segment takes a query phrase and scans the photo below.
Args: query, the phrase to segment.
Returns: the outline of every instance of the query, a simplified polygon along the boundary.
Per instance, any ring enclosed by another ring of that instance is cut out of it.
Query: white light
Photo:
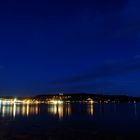
[[[16,115],[16,104],[14,102],[13,109],[13,116],[15,119]]]
[[[58,100],[57,103],[59,104],[63,104],[63,101]]]
[[[57,104],[57,101],[54,100],[50,101],[54,104]]]
[[[14,103],[18,100],[15,98],[14,101]]]
[[[56,104],[63,104],[63,101],[59,100],[52,100],[50,101],[49,102],[49,103]]]
[[[88,102],[91,104],[93,104],[95,102],[92,100]]]

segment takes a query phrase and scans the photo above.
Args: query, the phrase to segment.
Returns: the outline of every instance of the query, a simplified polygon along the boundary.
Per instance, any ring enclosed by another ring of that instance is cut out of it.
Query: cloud
[[[140,70],[140,59],[139,57],[135,57],[126,61],[110,63],[106,63],[103,65],[99,67],[95,68],[93,68],[93,69],[83,73],[84,74],[78,75],[64,79],[57,80],[50,83],[50,85],[58,85],[69,84],[85,82],[91,81],[95,81],[100,78],[116,76],[129,73],[133,72],[138,71]]]
[[[89,83],[77,85],[68,85],[54,86],[49,86],[48,91],[48,92],[52,91],[51,92],[53,91],[64,92],[85,92],[98,90],[103,88],[107,88],[116,86],[119,85],[113,82],[110,82],[106,81],[108,82],[103,82]]]

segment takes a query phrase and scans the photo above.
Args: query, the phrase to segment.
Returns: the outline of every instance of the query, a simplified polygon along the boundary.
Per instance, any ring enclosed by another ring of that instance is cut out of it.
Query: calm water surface
[[[139,135],[140,129],[140,103],[135,104],[131,103],[127,104],[128,103],[113,104],[108,104],[58,104],[60,105],[54,104],[30,104],[22,105],[24,104],[4,105],[0,104],[0,128],[1,130],[9,132],[10,135],[15,134],[18,132],[31,135],[35,133],[39,133],[47,135],[49,140],[49,136],[57,135],[57,138],[62,136],[64,132],[80,133],[79,136],[86,132],[85,137],[90,134],[95,135],[101,133],[98,135],[104,134],[108,134],[108,135],[112,134],[121,136],[131,134]],[[55,136],[50,139],[56,139]]]

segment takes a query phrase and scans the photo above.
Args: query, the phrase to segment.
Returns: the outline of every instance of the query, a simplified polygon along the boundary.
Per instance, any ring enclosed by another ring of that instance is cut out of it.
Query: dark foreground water
[[[124,103],[120,104],[115,104],[62,104],[58,105],[54,104],[46,105],[48,104],[32,105],[21,105],[17,104],[11,105],[0,105],[0,140],[29,140],[27,139],[36,140],[84,140],[99,140],[103,139],[104,140],[108,139],[109,140],[140,139],[140,104],[128,104]]]

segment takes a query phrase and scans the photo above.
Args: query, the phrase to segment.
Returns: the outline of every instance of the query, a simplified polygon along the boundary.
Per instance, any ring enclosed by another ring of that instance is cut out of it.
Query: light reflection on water
[[[88,104],[88,108],[87,111],[89,115],[93,116],[94,114],[94,105],[92,104]]]
[[[64,104],[66,105],[62,104],[50,104],[47,109],[49,114],[51,114],[55,116],[58,116],[60,120],[64,118],[65,115],[68,116],[72,115],[71,114],[71,105],[69,104]]]
[[[72,113],[71,104],[52,104],[44,105],[43,107],[38,104],[18,104],[14,103],[16,104],[10,104],[6,105],[4,104],[0,104],[0,116],[4,118],[6,117],[10,117],[14,118],[18,116],[28,117],[32,115],[38,115],[40,114],[40,110],[45,107],[47,108],[45,113],[58,117],[59,119],[63,119],[65,115],[66,116],[70,116]]]
[[[36,104],[18,104],[14,103],[16,104],[7,104],[9,105],[4,104],[0,104],[0,117],[4,118],[9,117],[14,119],[19,116],[22,117],[26,117],[42,115],[53,116],[61,120],[62,120],[67,117],[73,116],[75,114],[79,114],[83,115],[85,114],[89,116],[95,116],[113,114],[114,112],[115,116],[117,113],[120,114],[126,113],[131,112],[128,114],[131,114],[136,117],[138,115],[137,108],[137,104],[107,104],[109,105],[101,104],[81,104],[77,105],[73,104],[42,104],[44,105]],[[96,115],[95,113],[96,110]]]
[[[137,104],[134,104],[134,113],[136,117],[137,115]]]
[[[28,117],[30,115],[37,115],[38,113],[38,105],[21,104],[19,104],[13,103],[15,104],[7,105],[0,105],[0,114],[3,118],[6,117],[10,117],[15,118],[15,117],[20,115],[21,116],[26,116]]]

